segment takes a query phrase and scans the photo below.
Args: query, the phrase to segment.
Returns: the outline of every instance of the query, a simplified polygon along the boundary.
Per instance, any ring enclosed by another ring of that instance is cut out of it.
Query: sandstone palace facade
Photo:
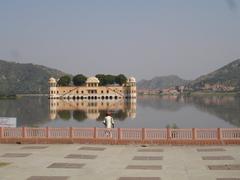
[[[56,79],[51,77],[48,82],[50,87],[49,90],[49,98],[52,99],[65,99],[82,100],[86,99],[91,100],[105,100],[132,99],[136,99],[137,95],[136,81],[134,77],[132,77],[128,78],[126,84],[120,85],[122,86],[118,85],[99,86],[100,81],[95,77],[90,77],[86,80],[85,85],[81,86],[58,86],[57,83]]]

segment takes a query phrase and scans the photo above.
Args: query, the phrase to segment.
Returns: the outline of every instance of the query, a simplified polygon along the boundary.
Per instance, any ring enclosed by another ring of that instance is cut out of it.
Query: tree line
[[[125,75],[121,74],[117,75],[112,75],[98,74],[94,76],[99,79],[100,82],[99,85],[102,86],[114,84],[124,85],[127,81],[127,79]],[[87,77],[85,75],[81,74],[77,74],[71,78],[71,77],[67,75],[61,76],[57,83],[59,87],[60,86],[70,86],[68,85],[73,84],[75,86],[80,86],[84,85],[87,79]]]

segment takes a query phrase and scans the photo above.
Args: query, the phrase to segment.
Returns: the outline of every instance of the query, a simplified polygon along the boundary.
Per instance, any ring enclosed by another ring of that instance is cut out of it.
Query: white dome
[[[99,78],[93,77],[89,77],[86,82],[87,83],[99,83],[101,82],[97,79]]]
[[[132,83],[136,83],[136,79],[134,77],[130,77],[129,79],[128,77],[128,82]]]
[[[48,82],[51,83],[57,83],[56,79],[52,77],[51,77]]]

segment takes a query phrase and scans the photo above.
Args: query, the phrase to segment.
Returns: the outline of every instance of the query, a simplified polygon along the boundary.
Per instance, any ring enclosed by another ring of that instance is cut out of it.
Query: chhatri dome
[[[51,77],[48,82],[51,83],[57,83],[56,79],[52,77]]]
[[[86,83],[99,83],[101,82],[97,79],[99,78],[93,77],[89,77],[86,81]]]
[[[129,77],[127,81],[130,83],[136,83],[136,79],[134,77],[130,77],[130,79]]]

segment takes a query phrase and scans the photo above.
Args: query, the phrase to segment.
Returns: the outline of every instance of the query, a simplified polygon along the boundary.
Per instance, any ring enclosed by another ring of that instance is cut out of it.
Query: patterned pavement
[[[240,146],[160,146],[120,145],[95,145],[69,144],[59,145],[61,144],[36,145],[0,144],[0,163],[4,164],[0,168],[0,180],[75,180],[79,179],[108,180],[194,180],[240,180]]]

